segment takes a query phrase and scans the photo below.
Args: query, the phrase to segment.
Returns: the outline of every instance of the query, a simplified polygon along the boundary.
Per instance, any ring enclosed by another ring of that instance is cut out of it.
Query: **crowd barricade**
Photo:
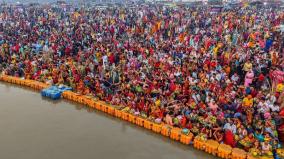
[[[115,109],[114,114],[117,118],[120,118],[122,113],[122,111],[117,109]]]
[[[160,124],[153,123],[152,128],[153,131],[157,133],[160,133],[162,128],[162,125]]]
[[[246,159],[247,158],[247,154],[244,150],[237,148],[233,148],[232,150],[231,159]]]
[[[205,140],[201,140],[201,138],[199,137],[195,137],[193,141],[193,145],[196,149],[203,150],[205,149],[205,145],[206,141]]]
[[[137,117],[135,115],[129,114],[128,119],[128,121],[135,124],[136,123],[136,119]]]
[[[179,128],[172,128],[170,131],[170,138],[174,140],[179,141],[180,139],[181,129]]]
[[[218,148],[218,154],[217,152],[218,155],[217,156],[221,158],[228,159],[232,158],[231,157],[232,150],[231,146],[223,144],[220,144]]]
[[[209,153],[213,155],[216,155],[217,154],[218,146],[219,148],[219,143],[217,141],[213,140],[207,140],[205,143],[205,152]]]
[[[180,135],[180,142],[184,144],[189,145],[191,142],[193,138],[193,134],[191,133],[187,135],[183,134]]]
[[[170,135],[171,127],[167,125],[163,125],[161,130],[161,134],[167,137],[171,136]]]
[[[136,119],[136,125],[143,127],[144,125],[144,123],[145,119],[138,117]]]
[[[152,129],[152,125],[153,125],[151,121],[145,120],[144,123],[144,128],[151,130]]]

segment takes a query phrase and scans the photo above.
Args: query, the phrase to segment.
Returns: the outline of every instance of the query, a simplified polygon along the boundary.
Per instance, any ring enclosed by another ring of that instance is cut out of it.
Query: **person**
[[[245,87],[249,87],[250,85],[251,84],[252,84],[254,78],[254,74],[252,70],[250,70],[252,69],[248,70],[245,76],[245,81],[244,85]]]
[[[272,148],[268,141],[263,141],[265,142],[262,142],[261,146],[262,154],[270,156],[274,155],[272,153]]]

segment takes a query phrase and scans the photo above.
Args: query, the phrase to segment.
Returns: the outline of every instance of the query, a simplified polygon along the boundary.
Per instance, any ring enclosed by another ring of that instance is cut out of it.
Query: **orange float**
[[[189,145],[192,140],[193,136],[193,135],[191,132],[189,135],[181,134],[180,138],[180,142],[184,144]]]
[[[168,137],[169,135],[170,137],[170,129],[172,129],[168,126],[167,125],[163,125],[161,130],[161,134]]]
[[[196,149],[203,150],[205,149],[205,145],[206,141],[205,140],[201,140],[201,138],[199,137],[195,137],[193,141],[193,145]]]
[[[97,110],[101,110],[101,104],[97,102],[95,103],[95,107]]]
[[[62,95],[63,98],[68,99],[68,92],[66,91],[67,92],[63,92]]]
[[[152,126],[152,130],[157,133],[160,133],[162,128],[162,125],[160,124],[153,123]]]
[[[15,79],[15,84],[20,85],[21,85],[21,80],[16,78]]]
[[[121,111],[117,109],[115,109],[114,114],[116,117],[120,118],[122,114],[122,111]]]
[[[76,95],[72,92],[70,91],[67,91],[66,94],[66,98],[70,100],[73,100],[73,102]],[[64,91],[64,93],[65,93],[65,92]]]
[[[152,126],[152,122],[151,122],[147,120],[145,120],[144,123],[144,128],[149,129],[151,130]]]
[[[108,107],[107,113],[111,115],[114,115],[115,109],[112,107]]]
[[[172,128],[170,132],[170,138],[174,140],[178,140],[176,141],[180,140],[181,129],[179,128]]]
[[[99,103],[101,104],[99,104],[101,108],[101,111],[106,112],[107,112],[107,106],[103,104]]]
[[[89,98],[86,97],[84,102],[85,102],[86,105],[92,108],[94,105],[93,104],[93,100]]]
[[[217,152],[219,145],[219,143],[217,141],[213,140],[207,140],[205,143],[205,152],[209,153],[213,155],[216,155],[218,151]]]
[[[139,117],[137,117],[136,120],[136,124],[140,126],[144,126],[144,122],[145,120]]]
[[[128,121],[135,124],[136,123],[136,119],[137,117],[131,114],[129,114],[128,119]]]
[[[127,112],[123,112],[122,110],[121,118],[124,120],[128,120],[128,118],[129,114]]]
[[[7,81],[8,83],[12,83],[12,79],[9,77],[8,76]]]
[[[257,157],[255,157],[249,154],[247,155],[247,159],[260,159]]]
[[[80,103],[80,96],[76,94],[77,95],[73,96],[73,101],[79,103]]]
[[[77,99],[77,102],[81,104],[84,104],[84,96],[79,95]]]
[[[218,151],[217,156],[221,158],[228,159],[231,157],[232,150],[231,146],[223,144],[220,144],[218,148]]]
[[[231,159],[246,159],[247,158],[247,154],[244,150],[237,148],[233,148],[232,150]]]

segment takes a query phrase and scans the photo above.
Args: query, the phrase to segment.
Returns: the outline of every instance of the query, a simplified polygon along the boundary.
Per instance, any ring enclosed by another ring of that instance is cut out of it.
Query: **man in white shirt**
[[[224,125],[223,129],[225,130],[229,130],[232,131],[233,134],[236,134],[236,126],[231,119],[228,119],[228,122]]]

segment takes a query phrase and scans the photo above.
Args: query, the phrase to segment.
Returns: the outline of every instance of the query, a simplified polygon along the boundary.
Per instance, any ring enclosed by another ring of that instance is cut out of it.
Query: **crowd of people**
[[[175,8],[155,5],[140,5],[142,6],[99,9],[95,7],[90,7],[78,9],[45,6],[29,7],[3,7],[0,16],[0,70],[3,74],[36,80],[55,85],[67,85],[73,88],[75,92],[86,95],[91,95],[98,99],[154,121],[158,123],[163,122],[171,126],[179,127],[205,140],[210,139],[236,147],[240,147],[256,155],[272,155],[274,150],[280,147],[279,134],[284,131],[283,119],[284,115],[284,35],[277,27],[284,23],[284,12],[278,9],[256,8],[250,7],[213,13],[207,8],[192,9],[180,6]]]

